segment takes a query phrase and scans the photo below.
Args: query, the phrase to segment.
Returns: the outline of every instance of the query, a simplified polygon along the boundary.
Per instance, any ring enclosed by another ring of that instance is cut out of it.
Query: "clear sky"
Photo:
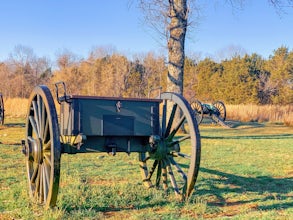
[[[17,45],[21,45],[32,48],[35,54],[40,57],[47,56],[54,60],[56,54],[66,49],[86,59],[93,47],[115,47],[117,51],[130,56],[137,53],[143,53],[151,51],[161,53],[164,42],[160,42],[158,36],[150,31],[143,21],[141,11],[136,7],[135,0],[13,0],[2,0],[0,7],[0,61],[7,59]],[[265,0],[246,0],[245,6],[241,10],[234,9],[224,0],[216,0],[212,1],[196,0],[200,2],[200,17],[197,21],[198,23],[186,40],[186,53],[199,53],[203,56],[213,56],[230,47],[242,48],[248,53],[257,53],[266,58],[274,52],[272,51],[282,46],[287,46],[291,51],[293,47],[293,8],[287,8],[287,13],[278,14],[274,8]]]

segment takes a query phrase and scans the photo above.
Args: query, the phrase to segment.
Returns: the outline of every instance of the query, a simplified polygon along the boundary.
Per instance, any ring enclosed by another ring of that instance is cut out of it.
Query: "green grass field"
[[[70,155],[64,154],[61,159],[61,173],[60,188],[56,209],[46,210],[32,203],[28,196],[28,187],[26,175],[25,159],[21,152],[20,140],[24,138],[24,119],[19,118],[15,119],[7,118],[4,126],[0,126],[0,219],[140,219],[202,219],[206,218],[231,219],[293,219],[293,129],[279,124],[239,123],[233,122],[233,128],[229,129],[213,125],[201,125],[200,129],[202,144],[201,166],[198,180],[195,186],[195,191],[188,202],[182,203],[176,200],[172,193],[168,194],[156,189],[146,189],[142,183],[138,163],[138,156],[135,152],[129,156],[123,153],[117,155],[113,157],[100,153]]]

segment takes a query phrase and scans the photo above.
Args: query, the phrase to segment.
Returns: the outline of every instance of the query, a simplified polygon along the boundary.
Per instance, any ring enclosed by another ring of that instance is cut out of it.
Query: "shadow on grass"
[[[25,123],[8,123],[4,124],[4,126],[9,127],[25,127]]]
[[[293,134],[273,134],[269,135],[258,135],[240,136],[201,136],[201,138],[206,139],[293,139]]]
[[[67,206],[59,207],[63,210],[69,213],[73,211],[80,210],[92,210],[96,212],[104,212],[102,213],[115,212],[127,211],[136,210],[141,210],[149,208],[159,207],[166,206],[171,203],[166,201],[167,202],[149,203],[151,204],[139,205],[135,205],[129,204],[129,207],[120,207],[102,206],[86,204],[75,207]]]
[[[293,179],[292,177],[284,178],[273,178],[268,176],[250,177],[245,177],[205,168],[200,168],[200,172],[216,175],[217,177],[205,179],[200,182],[197,186],[198,190],[196,192],[197,195],[212,195],[216,197],[216,201],[208,203],[207,205],[223,207],[221,206],[241,205],[246,203],[257,202],[262,202],[270,200],[278,201],[278,203],[269,205],[258,206],[258,209],[264,210],[281,209],[292,207],[292,202],[285,203],[285,200],[289,198],[288,194],[292,192]],[[240,195],[247,192],[251,192],[256,193],[263,196],[262,198],[258,198],[247,200],[242,200],[234,202],[230,202],[225,199],[225,195],[232,193],[236,193]]]
[[[243,130],[246,129],[256,128],[260,128],[265,127],[265,125],[264,123],[252,122],[244,122],[232,120],[227,120],[223,122],[228,125],[231,128],[235,128]],[[218,124],[214,121],[211,119],[207,119],[205,117],[200,125],[207,126],[212,126],[216,127],[223,128],[220,124]]]
[[[245,129],[256,128],[260,128],[265,127],[265,124],[256,122],[249,122],[233,121],[227,121],[227,123],[229,123],[232,129],[233,128],[237,128],[242,130]]]

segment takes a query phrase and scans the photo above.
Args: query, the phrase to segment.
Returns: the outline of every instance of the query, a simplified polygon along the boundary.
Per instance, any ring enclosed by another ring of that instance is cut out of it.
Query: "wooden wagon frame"
[[[119,152],[124,152],[129,154],[134,152],[138,153],[138,162],[143,182],[146,187],[155,187],[174,191],[182,200],[186,200],[192,194],[199,170],[201,146],[199,130],[194,113],[189,103],[180,95],[173,93],[162,93],[157,99],[146,99],[111,97],[67,95],[64,82],[55,83],[56,89],[56,98],[60,105],[60,122],[58,118],[52,95],[48,87],[43,85],[35,87],[30,96],[27,117],[25,138],[22,142],[24,154],[26,158],[28,182],[30,195],[33,201],[48,208],[56,205],[59,186],[61,154],[68,154],[104,152],[114,155]],[[176,114],[181,114],[180,119],[176,120]],[[185,133],[181,130],[182,126],[186,126]]]

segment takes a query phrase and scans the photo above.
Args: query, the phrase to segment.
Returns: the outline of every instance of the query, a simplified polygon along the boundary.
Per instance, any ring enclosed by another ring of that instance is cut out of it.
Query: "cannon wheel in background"
[[[45,86],[36,86],[30,96],[26,125],[26,135],[24,152],[26,156],[27,173],[28,177],[29,193],[33,201],[38,204],[45,206],[46,208],[55,206],[57,198],[59,186],[60,170],[61,146],[59,138],[60,138],[59,132],[57,115],[54,102],[50,90]]]
[[[3,125],[4,123],[4,110],[5,112],[4,107],[4,103],[2,94],[0,92],[0,124]]]
[[[213,103],[213,106],[218,109],[218,110],[220,114],[219,116],[222,121],[225,121],[226,119],[226,108],[223,102],[221,101],[217,101]]]
[[[197,100],[194,101],[190,103],[192,104],[190,104],[193,111],[195,115],[198,126],[202,121],[203,119],[203,108],[201,102]]]
[[[158,147],[154,147],[152,151],[143,153],[139,153],[139,158],[142,177],[145,186],[150,187],[156,186],[158,188],[162,188],[167,192],[172,191],[183,201],[187,200],[190,196],[193,190],[198,174],[200,163],[201,144],[198,126],[193,111],[185,98],[180,95],[173,93],[162,93],[160,97],[162,101],[160,108],[160,126],[161,130],[160,137],[157,137],[159,142]],[[179,121],[176,121],[174,116],[177,111],[181,112],[181,117]],[[186,133],[182,132],[181,128],[184,124]],[[166,109],[170,109],[170,113],[168,114]]]

